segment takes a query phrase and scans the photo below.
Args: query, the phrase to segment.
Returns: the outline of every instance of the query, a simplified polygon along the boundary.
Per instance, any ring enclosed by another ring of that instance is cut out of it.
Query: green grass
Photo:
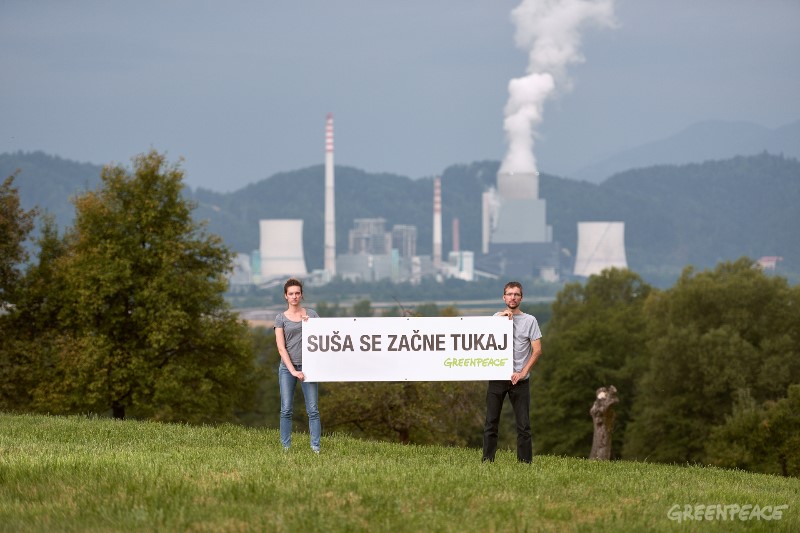
[[[500,450],[495,464],[480,464],[480,449],[410,446],[358,440],[342,435],[325,435],[320,456],[310,452],[307,435],[296,433],[292,450],[286,454],[280,446],[277,430],[250,429],[236,426],[203,427],[79,417],[14,416],[0,414],[0,531],[460,531],[674,531],[712,527],[718,530],[800,531],[800,480],[704,467],[674,466],[620,461],[604,462],[549,456],[536,456],[532,465],[517,464],[514,452]],[[780,520],[674,521],[667,517],[673,505],[788,505]]]

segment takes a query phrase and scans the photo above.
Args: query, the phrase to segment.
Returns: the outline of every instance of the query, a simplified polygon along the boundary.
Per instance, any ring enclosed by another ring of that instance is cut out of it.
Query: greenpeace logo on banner
[[[303,324],[303,371],[309,381],[451,381],[509,379],[513,370],[513,322],[505,317],[484,317],[320,318],[311,318]]]

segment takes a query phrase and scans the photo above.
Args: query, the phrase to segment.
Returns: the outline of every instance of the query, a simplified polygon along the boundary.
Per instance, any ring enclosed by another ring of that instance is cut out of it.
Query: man
[[[523,297],[522,285],[518,282],[510,281],[504,287],[503,300],[507,308],[493,315],[506,317],[513,322],[513,372],[509,380],[489,380],[486,397],[486,413],[483,443],[483,461],[494,462],[497,447],[499,421],[504,400],[507,394],[514,411],[517,431],[517,457],[519,462],[532,463],[532,441],[530,421],[530,371],[542,353],[540,328],[535,317],[521,311],[519,307]]]

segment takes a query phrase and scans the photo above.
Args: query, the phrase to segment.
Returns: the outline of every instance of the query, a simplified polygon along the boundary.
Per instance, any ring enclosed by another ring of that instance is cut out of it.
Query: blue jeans
[[[288,369],[281,361],[278,368],[281,403],[280,416],[280,432],[281,442],[284,448],[290,447],[292,438],[292,422],[294,393],[298,379],[290,373]],[[309,428],[311,448],[316,451],[320,450],[321,425],[318,407],[318,383],[313,383],[302,381],[301,388],[303,392],[309,424]],[[295,366],[296,370],[301,371],[301,366]]]

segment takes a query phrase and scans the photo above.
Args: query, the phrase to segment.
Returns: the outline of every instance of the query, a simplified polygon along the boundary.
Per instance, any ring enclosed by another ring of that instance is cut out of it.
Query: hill
[[[0,180],[18,172],[18,176],[14,183],[19,190],[20,197],[23,208],[28,209],[37,206],[54,216],[57,224],[62,228],[71,224],[74,217],[74,209],[69,199],[79,192],[95,188],[100,181],[101,166],[89,163],[81,163],[46,154],[42,152],[17,152],[0,154]]]
[[[777,128],[772,129],[748,122],[733,122],[716,120],[697,123],[672,136],[623,151],[583,167],[570,174],[571,178],[598,183],[617,173],[636,168],[644,168],[656,165],[679,165],[706,161],[727,159],[739,156],[755,155],[765,151],[774,154],[781,154],[795,159],[800,158],[800,120]]]
[[[655,285],[668,286],[686,265],[709,269],[722,260],[734,260],[740,257],[782,256],[778,272],[794,280],[800,279],[800,241],[794,231],[800,211],[800,161],[763,153],[751,156],[682,165],[666,165],[628,170],[597,184],[541,174],[539,195],[546,199],[548,222],[553,228],[554,239],[566,250],[563,268],[568,273],[577,242],[578,221],[625,221],[628,265]],[[258,220],[264,218],[302,218],[304,222],[304,251],[309,269],[323,267],[323,217],[324,167],[320,165],[281,173],[231,193],[187,189],[186,193],[197,203],[196,218],[208,220],[209,230],[220,235],[232,250],[248,253],[259,247]],[[415,179],[389,174],[370,174],[356,168],[336,166],[337,252],[347,252],[348,234],[355,218],[383,217],[389,229],[394,224],[415,224],[418,229],[417,249],[420,254],[432,253],[432,178]],[[17,182],[24,207],[37,204],[56,214],[62,227],[72,211],[67,197],[96,184],[101,167],[67,161],[40,153],[0,155],[0,172],[10,174],[14,168],[22,169]],[[448,167],[442,174],[444,250],[452,249],[451,221],[459,218],[461,250],[481,250],[481,192],[494,185],[499,163],[492,160]]]
[[[79,417],[17,416],[0,415],[0,531],[398,531],[521,531],[544,530],[573,531],[672,531],[679,525],[745,526],[759,530],[798,531],[800,520],[796,507],[800,480],[712,468],[536,456],[532,465],[518,464],[513,450],[500,450],[495,463],[480,464],[480,449],[405,445],[352,439],[345,435],[325,435],[319,456],[306,449],[307,435],[297,434],[291,451],[283,452],[276,429],[256,429],[232,426],[193,426]]]

